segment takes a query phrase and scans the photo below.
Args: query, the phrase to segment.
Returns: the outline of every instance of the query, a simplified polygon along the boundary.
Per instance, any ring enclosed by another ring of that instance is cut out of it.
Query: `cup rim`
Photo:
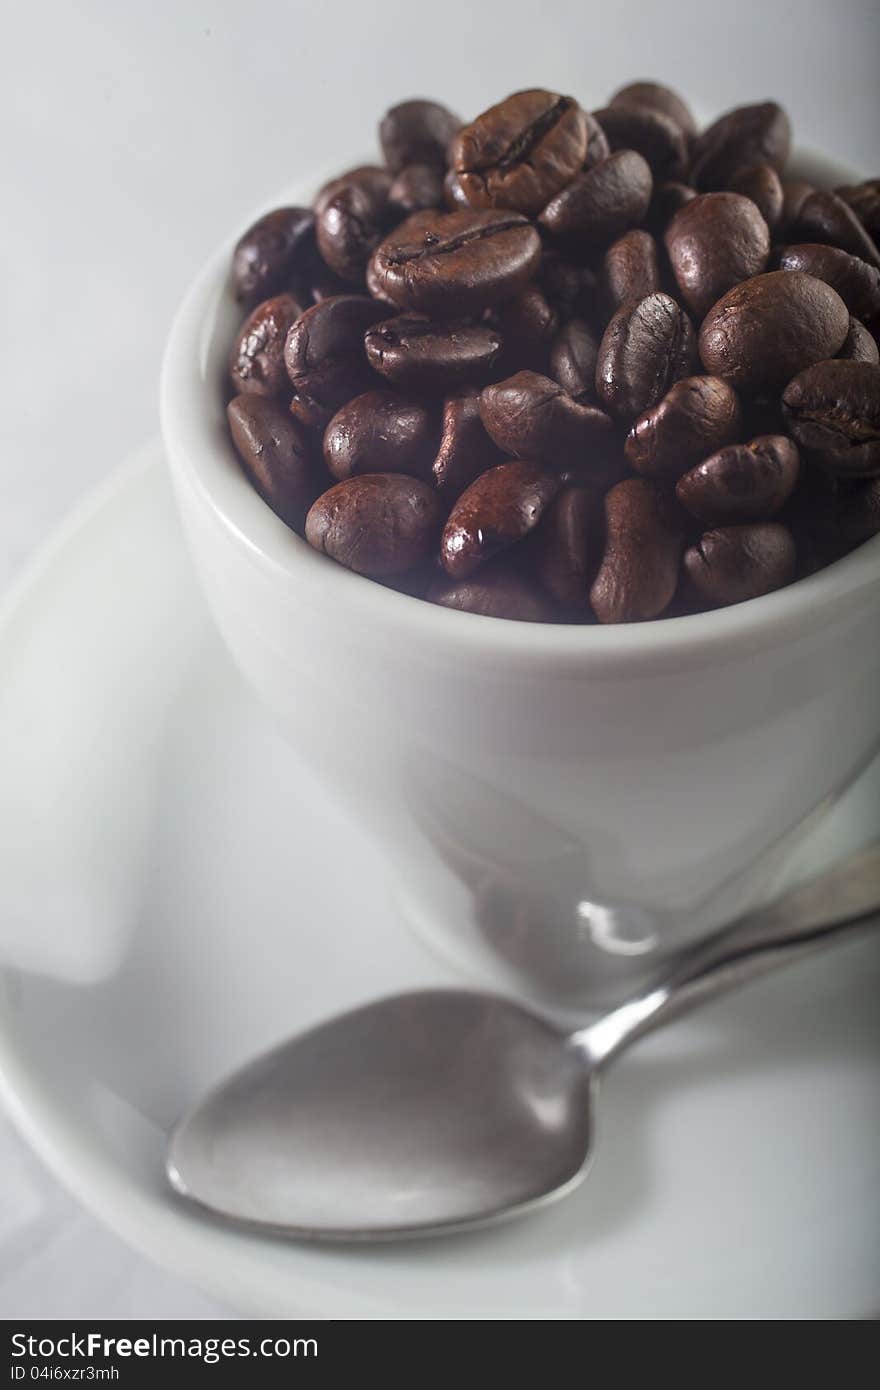
[[[623,624],[535,623],[452,610],[394,590],[328,560],[279,519],[251,486],[224,431],[217,428],[217,405],[206,393],[217,389],[208,364],[230,283],[228,270],[234,238],[227,238],[192,282],[172,322],[162,362],[160,382],[160,416],[169,464],[174,478],[273,581],[335,614],[347,609],[353,622],[370,624],[371,632],[386,628],[394,640],[495,664],[502,662],[539,669],[552,659],[554,666],[612,668],[637,666],[658,669],[715,663],[729,653],[763,649],[796,639],[843,615],[855,600],[866,601],[875,589],[880,593],[880,534],[831,565],[773,593],[708,612]],[[858,181],[858,172],[803,149],[796,157],[824,170],[829,183]],[[304,190],[319,186],[310,179],[298,187],[300,201],[311,201]]]

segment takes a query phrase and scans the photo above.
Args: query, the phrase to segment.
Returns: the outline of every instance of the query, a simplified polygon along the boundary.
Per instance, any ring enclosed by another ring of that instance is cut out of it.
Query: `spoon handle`
[[[850,932],[871,925],[880,915],[880,844],[872,844],[766,906],[747,915],[678,961],[667,979],[643,995],[624,1004],[573,1037],[572,1043],[585,1051],[594,1065],[605,1064],[632,1042],[695,1007],[783,965],[790,964]]]

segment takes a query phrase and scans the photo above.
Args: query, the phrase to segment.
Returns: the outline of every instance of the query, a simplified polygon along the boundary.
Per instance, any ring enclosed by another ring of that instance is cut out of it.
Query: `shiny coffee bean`
[[[586,323],[579,318],[570,318],[560,329],[553,341],[550,356],[550,375],[572,399],[583,404],[596,403],[595,379],[598,350],[597,340]]]
[[[800,242],[814,241],[838,247],[880,269],[880,250],[851,207],[836,194],[825,191],[817,191],[810,194],[800,206],[790,240]]]
[[[432,209],[442,210],[445,202],[442,171],[431,164],[409,164],[397,175],[388,192],[388,210],[394,221],[399,221],[417,212]]]
[[[460,496],[453,507],[441,536],[440,557],[445,570],[455,579],[466,578],[484,562],[524,538],[538,525],[545,510],[559,490],[559,478],[527,460],[497,465],[480,475]]]
[[[617,484],[605,495],[604,504],[606,535],[602,559],[590,591],[590,600],[593,611],[601,623],[632,622],[657,618],[668,608],[677,588],[679,563],[683,542],[683,524],[678,504],[653,484],[641,478],[628,478]]]
[[[780,255],[779,268],[786,271],[803,271],[832,286],[843,300],[852,315],[861,320],[868,320],[880,311],[880,270],[858,257],[839,248],[815,243],[806,243],[786,247]]]
[[[625,107],[647,108],[661,113],[669,118],[689,137],[697,136],[697,125],[692,112],[686,102],[674,91],[665,85],[650,81],[639,81],[627,85],[617,91],[608,102],[610,108]]]
[[[337,192],[324,206],[316,221],[316,235],[318,248],[323,259],[332,272],[348,285],[359,286],[363,285],[367,262],[382,238],[387,207],[387,199],[376,200],[363,185],[351,184]]]
[[[301,392],[297,392],[291,399],[289,405],[289,413],[294,420],[306,433],[322,435],[334,412],[334,408],[323,403]]]
[[[377,390],[357,396],[338,411],[328,425],[323,440],[323,455],[328,470],[333,478],[340,481],[357,474],[396,472],[428,477],[435,448],[435,432],[431,412],[420,402],[393,392]]]
[[[307,515],[305,530],[306,538],[313,547],[349,569],[376,578],[406,573],[427,561],[435,546],[442,516],[440,504],[434,489],[422,480],[394,473],[376,473],[354,477],[336,484],[318,498]]]
[[[741,422],[741,412],[738,398],[730,386],[720,378],[709,376],[692,376],[677,381],[657,404],[636,420],[628,435],[624,449],[627,458],[638,472],[659,481],[673,481],[699,460],[737,438]]]
[[[781,107],[773,101],[734,108],[718,119],[697,137],[692,151],[691,180],[698,189],[708,191],[723,189],[740,169],[765,162],[778,171],[784,169],[790,151],[791,131],[789,119]]]
[[[700,541],[685,552],[683,566],[689,585],[702,602],[715,607],[725,606],[761,596],[785,586],[794,578],[796,563],[795,542],[787,528],[777,523],[767,523],[718,528],[705,533]]]
[[[592,114],[606,136],[611,151],[635,150],[645,158],[656,181],[679,180],[685,175],[688,162],[687,139],[681,126],[667,114],[653,107],[619,105],[596,111]]]
[[[783,407],[790,432],[805,448],[821,452],[823,465],[839,477],[874,475],[880,473],[880,367],[868,362],[838,360],[820,362],[807,368],[791,380],[783,393]]]
[[[603,263],[603,285],[606,301],[612,313],[629,300],[639,300],[662,287],[657,245],[650,233],[642,229],[632,229],[616,240],[605,252]]]
[[[443,406],[441,440],[432,468],[435,483],[439,491],[448,499],[455,499],[483,472],[502,461],[503,456],[486,432],[481,419],[479,406],[480,394],[478,388],[464,388],[446,397]]]
[[[687,202],[675,215],[666,230],[665,243],[671,267],[682,296],[696,318],[701,319],[724,293],[740,282],[758,274],[765,268],[770,248],[770,234],[766,223],[755,205],[749,198],[730,192],[716,192],[701,195]]]
[[[744,167],[737,171],[728,182],[729,191],[740,194],[748,198],[756,205],[772,234],[782,218],[784,199],[783,186],[777,171],[770,164],[762,163]]]
[[[484,382],[490,374],[501,351],[503,341],[500,333],[489,325],[433,321],[423,317],[402,315],[382,322],[368,332],[364,339],[367,360],[372,368],[393,385],[407,391],[448,392],[460,386]]]
[[[562,607],[571,610],[587,610],[589,605],[589,589],[601,556],[600,528],[596,524],[601,512],[601,493],[596,489],[570,485],[562,488],[546,510],[541,522],[527,542],[529,568],[546,592]]]
[[[236,300],[250,308],[293,285],[306,286],[315,259],[314,218],[310,210],[302,207],[284,207],[264,215],[245,232],[236,245],[232,262],[232,278]]]
[[[608,446],[612,433],[611,421],[604,411],[572,399],[555,380],[531,371],[522,371],[504,381],[484,387],[480,401],[480,413],[486,431],[503,452],[521,458],[536,459],[557,470],[567,461],[602,452]]]
[[[515,297],[506,301],[495,313],[495,318],[504,341],[503,361],[498,370],[503,370],[503,363],[510,363],[512,372],[521,366],[542,371],[547,365],[550,347],[558,325],[558,315],[538,286],[533,283]]]
[[[298,531],[302,530],[306,513],[320,490],[319,474],[314,444],[292,419],[283,404],[251,393],[233,398],[227,406],[227,416],[232,439],[246,474],[262,498],[287,525]]]
[[[450,161],[463,196],[473,208],[509,208],[534,217],[584,165],[587,149],[587,125],[584,111],[573,98],[538,89],[515,93],[461,129],[452,144]]]
[[[537,268],[541,252],[540,239],[534,227],[516,212],[487,211],[421,212],[408,219],[377,247],[370,270],[383,295],[401,308],[447,317],[476,313],[500,303],[523,290]]]
[[[375,203],[380,204],[387,200],[392,181],[392,177],[386,169],[375,165],[363,165],[348,170],[323,185],[313,202],[314,213],[318,217],[332,199],[345,189],[353,186],[362,188]]]
[[[747,444],[732,444],[711,455],[681,477],[675,487],[678,500],[692,516],[705,525],[724,525],[741,522],[768,520],[784,506],[794,490],[799,475],[799,455],[796,445],[784,435],[767,435],[754,438]]]
[[[515,567],[501,559],[481,565],[476,573],[464,579],[453,579],[444,574],[435,579],[428,590],[427,597],[430,602],[449,608],[490,617],[532,622],[544,622],[553,621],[555,614],[551,603],[534,582]]]
[[[674,382],[690,374],[695,362],[696,348],[693,328],[685,312],[669,295],[658,291],[637,302],[623,305],[612,317],[600,343],[596,376],[596,387],[599,400],[618,420],[630,421],[660,401]]]
[[[561,242],[579,248],[605,246],[626,231],[641,224],[648,210],[653,184],[649,166],[641,155],[632,150],[622,150],[572,179],[544,208],[538,220],[542,229]]]
[[[655,184],[645,221],[646,228],[656,236],[663,237],[667,227],[680,208],[697,196],[696,190],[684,183],[671,181]]]
[[[239,331],[230,361],[230,377],[237,393],[252,393],[269,397],[283,397],[289,394],[289,383],[285,372],[284,359],[285,342],[290,328],[300,317],[303,307],[298,298],[288,292],[263,301],[250,314]]]
[[[880,360],[880,351],[876,340],[866,327],[857,319],[851,317],[849,333],[836,357],[843,359],[878,364]]]
[[[329,298],[315,305],[299,317],[289,331],[284,351],[287,373],[296,393],[316,401],[322,406],[334,410],[351,398],[377,385],[365,358],[363,343],[365,330],[388,314],[386,307],[365,296],[346,295]]]
[[[700,357],[707,372],[726,378],[733,386],[756,392],[780,387],[810,364],[835,355],[845,341],[849,328],[849,314],[841,297],[829,286],[812,276],[796,271],[775,271],[759,275],[732,288],[712,307],[702,323],[699,336]]]
[[[880,238],[880,178],[873,178],[860,184],[841,187],[836,190],[837,195],[843,199],[856,214],[868,233],[877,242]]]
[[[393,174],[398,174],[409,165],[427,164],[442,170],[445,166],[448,146],[460,127],[460,119],[441,103],[423,99],[413,99],[398,104],[387,111],[380,124],[379,137],[386,164]]]

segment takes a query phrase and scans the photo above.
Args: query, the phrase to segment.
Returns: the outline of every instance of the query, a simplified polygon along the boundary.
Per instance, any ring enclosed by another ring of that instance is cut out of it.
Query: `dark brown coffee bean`
[[[561,241],[579,248],[604,246],[630,228],[641,224],[649,206],[653,184],[650,169],[644,158],[635,151],[622,150],[574,178],[545,207],[538,220],[543,229]]]
[[[233,253],[232,274],[235,296],[244,306],[251,307],[285,289],[306,285],[315,258],[314,217],[310,210],[302,207],[284,207],[264,215],[247,230],[239,240]]]
[[[237,393],[252,393],[269,397],[285,397],[290,393],[284,365],[285,340],[291,327],[301,315],[303,307],[300,301],[291,293],[284,293],[263,301],[250,314],[239,331],[230,361],[230,377]]]
[[[332,417],[334,409],[299,391],[291,398],[289,406],[289,413],[297,424],[307,433],[321,435]]]
[[[661,401],[636,420],[625,442],[625,454],[635,469],[642,474],[660,481],[673,481],[699,460],[737,438],[741,422],[739,399],[729,385],[719,378],[710,376],[692,376],[676,381]]]
[[[661,276],[656,242],[649,232],[641,229],[632,229],[616,240],[605,252],[603,264],[603,285],[607,302],[612,312],[629,300],[639,300],[661,288]]]
[[[733,386],[758,391],[779,387],[810,364],[833,356],[841,347],[849,330],[849,313],[841,297],[829,286],[812,276],[796,271],[775,271],[759,275],[734,287],[713,306],[700,326],[699,344],[702,361],[708,373],[725,377]]]
[[[646,226],[655,236],[662,237],[668,225],[678,210],[697,195],[696,190],[688,185],[678,182],[670,181],[655,185],[646,217]]]
[[[427,560],[436,542],[442,516],[441,507],[434,489],[424,481],[395,473],[378,473],[358,476],[336,484],[318,498],[308,513],[305,530],[306,538],[313,547],[349,569],[376,578],[401,574],[416,568]]]
[[[346,295],[329,298],[315,305],[299,317],[289,331],[284,351],[284,359],[290,381],[298,394],[316,401],[322,406],[334,410],[351,398],[378,385],[366,361],[363,344],[365,330],[388,314],[388,308],[365,296]]]
[[[825,191],[816,191],[809,195],[800,207],[790,239],[799,242],[814,241],[838,247],[880,269],[880,250],[851,207],[836,194]]]
[[[686,172],[688,161],[687,140],[682,127],[666,113],[647,106],[618,105],[595,111],[593,115],[605,134],[612,153],[621,150],[635,150],[645,158],[656,181],[681,179]]]
[[[790,151],[791,131],[789,119],[783,109],[773,101],[735,108],[716,120],[694,141],[691,180],[699,190],[722,190],[739,169],[765,162],[778,171],[784,169]]]
[[[442,209],[445,205],[442,170],[428,164],[411,164],[402,169],[389,189],[388,198],[388,210],[395,220],[403,219],[417,212],[432,209]]]
[[[527,542],[529,567],[545,591],[560,605],[570,610],[587,610],[589,606],[589,589],[601,556],[600,528],[596,525],[601,509],[602,494],[598,490],[575,486],[565,486],[546,509],[541,522]]]
[[[783,407],[791,434],[806,448],[821,452],[823,464],[840,477],[880,474],[880,367],[868,362],[838,360],[817,362],[791,380],[783,393]]]
[[[596,387],[600,402],[618,419],[630,421],[660,401],[674,382],[690,374],[695,362],[695,338],[693,328],[685,312],[669,295],[658,291],[635,303],[625,304],[613,315],[602,338],[597,362]]]
[[[736,284],[758,274],[765,268],[770,248],[770,237],[767,225],[756,206],[749,198],[730,192],[716,192],[702,195],[690,200],[675,214],[666,231],[665,243],[673,273],[684,300],[697,318],[701,319],[718,299]]]
[[[609,102],[609,107],[644,107],[660,112],[668,117],[690,137],[697,135],[697,126],[694,116],[686,102],[674,91],[665,85],[650,81],[638,81],[627,85],[617,91]]]
[[[392,177],[386,169],[376,165],[363,165],[351,169],[325,183],[316,195],[313,205],[315,215],[319,216],[328,203],[343,190],[351,186],[361,187],[375,203],[381,204],[387,200],[392,181]]]
[[[815,243],[805,243],[786,247],[780,255],[779,268],[785,271],[803,271],[832,286],[843,300],[852,315],[865,321],[880,311],[880,270],[858,257],[839,248]]]
[[[716,607],[726,606],[761,596],[776,590],[791,582],[795,575],[796,555],[794,540],[787,528],[776,522],[719,528],[705,533],[700,541],[685,552],[683,566],[689,584],[703,602]]]
[[[598,350],[598,344],[588,325],[582,319],[572,318],[567,321],[558,332],[553,342],[550,355],[550,375],[572,399],[583,404],[594,403],[596,399],[595,378]]]
[[[815,190],[813,185],[802,180],[782,178],[781,182],[783,193],[783,206],[779,224],[775,231],[787,239],[791,237],[794,228],[802,206],[806,200]]]
[[[573,317],[588,318],[597,306],[598,292],[596,277],[590,268],[577,264],[566,257],[556,248],[545,248],[542,254],[537,273],[536,282],[563,321]]]
[[[587,128],[585,114],[575,99],[539,89],[517,92],[461,129],[452,144],[450,162],[456,174],[461,191],[472,208],[494,207],[514,209],[533,217],[582,167],[587,153]]]
[[[290,527],[301,532],[306,513],[320,490],[320,473],[314,444],[292,419],[283,404],[254,394],[234,397],[226,407],[231,436],[246,474],[257,491],[280,518]]]
[[[587,135],[587,148],[582,167],[585,171],[607,158],[611,152],[607,137],[596,119],[590,113],[584,112]]]
[[[444,575],[435,579],[428,590],[427,597],[430,602],[453,609],[490,617],[532,622],[554,622],[555,615],[552,605],[540,591],[535,582],[502,559],[482,565],[477,573],[465,579],[456,580]]]
[[[705,525],[723,525],[731,523],[767,520],[778,512],[791,496],[798,479],[799,457],[796,445],[784,435],[767,435],[754,438],[747,444],[732,444],[709,457],[681,477],[676,488],[677,497],[686,510]]]
[[[729,190],[747,197],[755,204],[772,234],[782,218],[784,198],[782,182],[777,171],[770,164],[762,163],[744,167],[737,171],[730,180],[728,186]]]
[[[600,623],[633,622],[658,618],[669,605],[677,588],[679,563],[683,542],[683,523],[677,503],[653,484],[641,478],[628,478],[619,483],[608,492],[604,500],[606,534],[603,557],[590,591],[590,603]]]
[[[574,401],[557,382],[535,372],[521,371],[507,380],[485,387],[480,398],[480,414],[487,432],[503,452],[522,458],[538,459],[551,468],[558,469],[567,461],[607,449],[612,433],[611,420],[602,410]]]
[[[377,373],[395,386],[408,391],[447,392],[461,386],[486,381],[503,347],[501,334],[489,325],[451,322],[435,322],[423,317],[403,315],[380,323],[366,334],[364,341],[367,360]]]
[[[393,392],[379,390],[365,393],[351,400],[336,413],[328,425],[323,440],[323,456],[331,477],[340,481],[358,474],[382,472],[396,472],[427,477],[435,449],[435,433],[431,414],[424,404]]]
[[[516,212],[472,211],[441,213],[426,211],[410,217],[376,248],[371,271],[384,296],[400,307],[445,317],[478,313],[509,298],[523,289],[537,268],[541,252],[540,239],[534,227]]]
[[[446,572],[456,579],[468,577],[486,560],[524,538],[537,526],[546,508],[559,490],[559,479],[532,462],[519,461],[497,465],[481,475],[460,495],[453,507],[441,536],[440,557]]]
[[[518,295],[504,303],[496,312],[495,317],[504,341],[503,360],[498,369],[509,363],[512,371],[522,366],[542,370],[547,366],[550,346],[558,325],[558,315],[538,286],[532,283]]]
[[[471,207],[464,191],[459,182],[458,176],[454,169],[448,169],[443,180],[445,206],[452,211],[466,210]]]
[[[342,189],[326,202],[316,220],[316,233],[318,248],[324,261],[331,271],[348,285],[363,285],[367,262],[382,238],[387,200],[376,200],[363,185],[351,184]]]
[[[445,398],[443,407],[442,430],[439,448],[433,464],[433,476],[438,490],[448,499],[455,499],[483,472],[502,461],[503,456],[486,432],[481,419],[479,407],[480,392],[475,388],[465,388]]]
[[[865,326],[857,319],[851,317],[849,332],[845,341],[837,356],[838,358],[875,364],[880,363],[880,351],[876,340]]]
[[[408,165],[429,164],[442,170],[446,163],[447,150],[461,123],[459,118],[446,107],[436,102],[423,99],[412,99],[394,106],[387,111],[380,124],[379,135],[383,154],[388,168],[396,175]]]
[[[841,187],[835,191],[854,211],[871,237],[877,242],[880,237],[880,178],[873,178],[860,184]]]

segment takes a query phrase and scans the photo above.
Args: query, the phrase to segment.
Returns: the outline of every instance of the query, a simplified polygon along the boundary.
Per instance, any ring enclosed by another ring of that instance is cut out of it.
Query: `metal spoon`
[[[177,1191],[215,1213],[303,1238],[376,1240],[447,1232],[512,1216],[568,1192],[585,1177],[591,1150],[593,1105],[601,1072],[628,1044],[691,1008],[868,924],[880,910],[880,850],[877,844],[726,930],[679,962],[667,981],[569,1036],[510,999],[460,990],[427,990],[379,1000],[323,1024],[265,1055],[231,1077],[185,1116],[171,1135],[166,1170]]]

